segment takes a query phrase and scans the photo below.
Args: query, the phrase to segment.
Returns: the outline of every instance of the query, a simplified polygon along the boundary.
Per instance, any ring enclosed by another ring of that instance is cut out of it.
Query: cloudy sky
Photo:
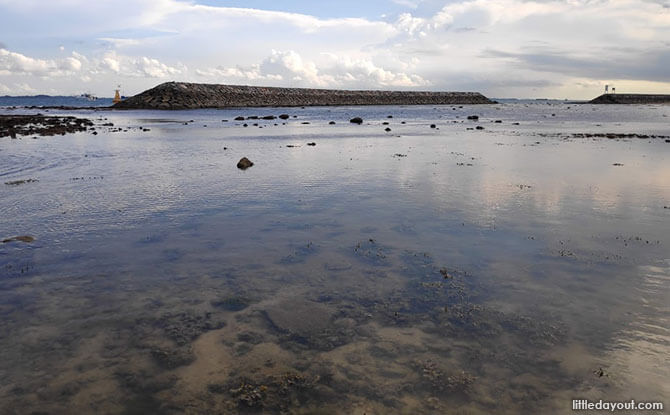
[[[268,0],[0,0],[0,95],[93,93],[100,96],[111,96],[117,83],[128,96],[169,80],[199,82],[301,87],[480,91],[489,97],[552,98],[593,98],[602,92],[605,84],[615,85],[618,92],[647,92],[670,93],[670,0],[340,0],[334,3],[309,0],[272,1]]]

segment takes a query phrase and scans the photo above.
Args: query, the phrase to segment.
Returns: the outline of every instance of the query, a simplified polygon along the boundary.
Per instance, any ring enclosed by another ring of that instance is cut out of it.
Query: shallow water
[[[502,104],[489,106],[300,108],[181,111],[76,112],[101,124],[111,122],[127,131],[97,126],[99,133],[0,141],[0,181],[39,180],[16,186],[0,186],[0,239],[30,234],[36,241],[0,243],[0,404],[2,413],[140,413],[451,414],[571,413],[571,399],[665,401],[670,395],[670,337],[668,321],[670,262],[670,145],[663,138],[643,139],[573,138],[576,133],[630,133],[670,136],[670,106],[619,106]],[[298,116],[287,120],[233,122],[235,116],[285,113]],[[245,155],[256,164],[247,171],[238,170],[235,163]],[[347,122],[354,115],[366,119],[361,127]],[[478,123],[464,119],[478,113]]]

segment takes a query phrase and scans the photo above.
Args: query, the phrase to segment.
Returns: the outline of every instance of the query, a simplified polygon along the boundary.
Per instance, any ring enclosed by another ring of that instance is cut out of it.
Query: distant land
[[[360,91],[317,89],[240,86],[168,82],[126,99],[114,106],[111,97],[97,98],[92,100],[82,96],[56,96],[44,95],[22,96],[0,96],[0,107],[46,108],[65,109],[107,109],[196,109],[200,108],[312,106],[363,105],[426,105],[489,104],[494,103],[509,104],[560,103],[573,104],[670,104],[670,94],[604,94],[592,100],[565,100],[542,98],[498,98],[490,99],[477,92],[428,92],[364,90]]]
[[[112,98],[98,98],[94,100],[89,99],[78,96],[60,96],[38,95],[32,96],[0,96],[0,107],[65,107],[81,108],[92,107],[108,107],[112,105]]]
[[[373,105],[429,105],[452,104],[491,104],[495,102],[476,92],[436,92],[365,90],[342,90],[266,87],[166,82],[112,106],[118,109],[162,109],[171,110],[184,109],[271,106],[275,107],[304,106]]]
[[[591,104],[670,104],[670,95],[658,94],[616,94],[613,93],[609,94],[604,94],[588,102]]]

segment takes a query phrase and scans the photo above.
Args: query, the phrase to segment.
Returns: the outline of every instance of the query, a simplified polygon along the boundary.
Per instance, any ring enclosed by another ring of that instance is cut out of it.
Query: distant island
[[[606,93],[588,102],[590,104],[670,104],[670,95],[658,94],[622,94]]]
[[[330,106],[353,105],[409,105],[472,104],[491,104],[495,102],[476,92],[443,92],[409,91],[357,90],[344,90],[266,87],[167,82],[111,106],[117,109],[153,109],[170,110],[212,108],[248,107]]]

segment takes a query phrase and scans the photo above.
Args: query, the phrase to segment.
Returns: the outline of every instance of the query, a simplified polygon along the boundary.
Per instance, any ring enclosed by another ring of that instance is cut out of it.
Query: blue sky
[[[670,92],[670,0],[387,0],[323,2],[308,1],[126,0],[20,0],[0,0],[0,94],[75,94],[87,92],[109,97],[118,83],[128,96],[169,80],[234,84],[361,89],[462,90],[482,92],[493,97],[591,98],[601,93],[605,84],[615,85],[619,92]]]

